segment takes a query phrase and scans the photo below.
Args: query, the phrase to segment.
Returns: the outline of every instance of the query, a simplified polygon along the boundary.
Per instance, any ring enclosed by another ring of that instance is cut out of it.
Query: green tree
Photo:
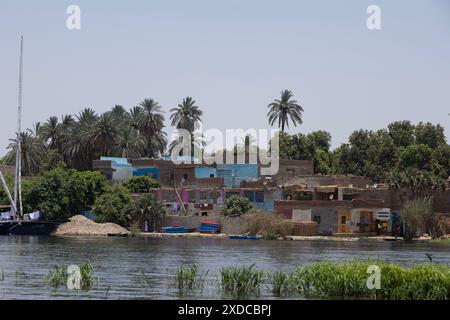
[[[428,122],[426,123],[420,122],[415,128],[416,144],[423,144],[428,146],[433,149],[437,148],[439,145],[447,143],[444,132],[444,128],[438,124],[434,125]]]
[[[157,200],[153,194],[148,194],[136,200],[132,206],[131,213],[133,220],[141,224],[148,222],[149,226],[151,226],[153,231],[155,231],[160,227],[166,212],[165,208],[161,202]]]
[[[269,111],[267,115],[269,123],[272,126],[277,120],[278,126],[283,133],[285,131],[285,127],[289,127],[289,119],[295,127],[298,124],[302,124],[303,121],[302,114],[304,110],[293,97],[293,92],[289,90],[285,90],[281,92],[281,99],[276,99],[268,105]]]
[[[252,203],[245,197],[241,197],[237,195],[233,195],[225,200],[225,208],[223,209],[223,213],[225,216],[234,217],[240,216],[248,212],[249,212],[252,207]]]
[[[388,130],[389,134],[392,139],[395,146],[400,147],[405,147],[415,142],[415,137],[414,133],[415,127],[410,121],[396,121],[388,125]]]
[[[129,225],[130,219],[130,209],[133,203],[133,200],[128,190],[124,186],[120,185],[115,185],[96,199],[95,203],[93,207],[93,212],[96,217],[96,221],[102,223],[110,222],[118,224],[125,227]]]
[[[179,129],[184,129],[192,133],[194,132],[195,128],[195,122],[201,122],[201,118],[204,112],[196,105],[196,101],[191,97],[187,96],[189,97],[184,98],[181,104],[180,104],[175,108],[173,108],[169,111],[173,113],[170,116],[171,121],[171,125]]]
[[[45,150],[45,145],[38,139],[34,135],[31,131],[20,132],[22,167],[22,175],[30,175],[38,172],[39,164],[41,160],[42,155]],[[9,151],[5,157],[5,162],[9,165],[15,165],[16,158],[17,142],[17,138],[13,139],[10,139],[10,143],[7,148]]]
[[[65,170],[58,168],[45,173],[41,176],[23,180],[23,201],[25,211],[29,212],[38,209],[43,210],[46,216],[51,219],[64,219],[80,213],[86,207],[86,202],[87,188],[83,180],[76,174],[74,170]]]
[[[159,181],[156,180],[151,177],[147,176],[134,176],[136,177],[131,177],[128,182],[125,183],[125,185],[130,192],[135,193],[139,193],[150,192],[150,189],[157,188],[159,187]]]

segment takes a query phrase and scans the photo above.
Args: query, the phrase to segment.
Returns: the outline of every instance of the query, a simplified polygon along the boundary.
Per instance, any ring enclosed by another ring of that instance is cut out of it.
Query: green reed
[[[249,266],[229,267],[220,269],[221,283],[221,288],[225,294],[229,294],[235,297],[245,297],[251,295],[259,295],[261,287],[264,284],[266,272],[255,268],[255,264]]]

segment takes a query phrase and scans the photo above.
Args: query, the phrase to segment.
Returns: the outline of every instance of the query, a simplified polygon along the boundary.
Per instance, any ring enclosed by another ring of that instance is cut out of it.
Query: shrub
[[[160,184],[158,183],[160,182],[148,176],[134,176],[136,177],[131,177],[129,181],[125,183],[125,186],[133,193],[147,193],[153,188],[158,188]]]
[[[264,238],[268,240],[275,239],[286,236],[292,234],[293,229],[293,225],[292,221],[283,219],[283,218],[273,213],[265,212],[256,212],[258,213],[253,213],[246,216],[246,224],[248,231],[252,234],[261,234]]]
[[[133,202],[133,200],[127,189],[121,185],[116,185],[109,188],[107,192],[97,198],[93,207],[93,212],[96,217],[96,221],[102,223],[109,222],[116,223],[122,226],[128,226],[129,222],[128,214],[131,206]]]
[[[222,213],[226,216],[233,217],[237,217],[242,215],[248,212],[252,207],[252,205],[249,199],[235,195],[233,195],[225,200],[225,207]]]
[[[411,240],[415,237],[418,237],[425,227],[426,222],[429,221],[431,215],[432,209],[430,201],[425,199],[417,199],[415,200],[410,200],[405,203],[404,207],[400,213],[401,218],[405,224],[404,239],[407,240]]]

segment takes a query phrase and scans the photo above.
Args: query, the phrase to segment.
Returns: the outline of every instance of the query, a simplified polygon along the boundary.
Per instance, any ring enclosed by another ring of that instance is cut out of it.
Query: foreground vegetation
[[[68,268],[66,265],[55,265],[48,273],[45,277],[46,283],[53,288],[66,287],[68,282],[69,277]],[[79,267],[80,277],[79,281],[80,289],[87,291],[91,289],[94,284],[94,280],[93,275],[94,271],[92,266],[90,262],[86,262]]]
[[[412,267],[405,267],[398,264],[393,264],[379,260],[364,260],[356,259],[349,262],[339,263],[323,262],[302,266],[290,273],[279,271],[271,273],[255,267],[255,265],[230,267],[222,268],[219,274],[219,288],[225,295],[240,299],[255,296],[259,296],[263,288],[269,289],[275,297],[295,297],[341,299],[353,298],[358,299],[407,300],[450,300],[450,266],[433,264],[419,264]],[[371,275],[370,266],[378,266],[380,271],[380,286],[369,288],[368,280]]]

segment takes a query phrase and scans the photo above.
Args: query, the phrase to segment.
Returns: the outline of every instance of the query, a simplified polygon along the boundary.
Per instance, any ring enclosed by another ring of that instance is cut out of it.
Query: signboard
[[[390,219],[391,213],[389,209],[384,209],[377,212],[377,218],[375,219],[382,221],[389,221]]]

